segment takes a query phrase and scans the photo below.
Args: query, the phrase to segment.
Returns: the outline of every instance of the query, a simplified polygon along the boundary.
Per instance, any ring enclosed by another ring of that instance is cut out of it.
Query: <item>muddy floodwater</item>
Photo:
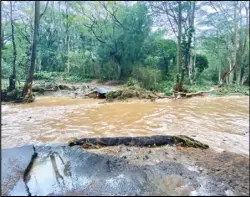
[[[118,102],[106,103],[99,99],[75,99],[64,97],[41,97],[36,98],[35,102],[30,104],[6,104],[2,105],[2,144],[3,148],[20,146],[26,144],[57,143],[67,143],[71,138],[96,137],[131,136],[154,135],[180,135],[178,134],[186,135],[207,144],[213,149],[217,151],[221,151],[225,150],[238,153],[244,155],[249,155],[249,97],[245,96],[232,96],[228,97],[199,97],[188,99],[171,100],[167,99],[157,100],[156,102],[144,101]]]

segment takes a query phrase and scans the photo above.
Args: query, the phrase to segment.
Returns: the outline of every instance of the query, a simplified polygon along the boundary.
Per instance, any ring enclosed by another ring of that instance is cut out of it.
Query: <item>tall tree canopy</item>
[[[33,71],[36,78],[40,73],[51,72],[64,73],[63,76],[73,76],[79,80],[87,79],[100,79],[104,80],[121,79],[126,79],[132,76],[140,69],[140,73],[147,76],[151,69],[156,69],[158,74],[154,79],[160,80],[175,81],[178,77],[180,89],[183,82],[194,83],[199,73],[204,72],[213,77],[208,79],[214,83],[243,84],[249,81],[249,2],[245,1],[209,2],[181,1],[150,1],[134,2],[112,1],[73,1],[69,2],[57,1],[41,2],[40,15],[37,19],[35,13],[37,7],[35,2],[23,2],[13,1],[11,2],[2,2],[2,30],[1,35],[2,43],[1,47],[2,53],[2,79],[11,77],[13,82],[29,78],[33,80]],[[37,28],[35,21],[39,21],[39,28]],[[37,46],[34,50],[34,43],[37,39]]]

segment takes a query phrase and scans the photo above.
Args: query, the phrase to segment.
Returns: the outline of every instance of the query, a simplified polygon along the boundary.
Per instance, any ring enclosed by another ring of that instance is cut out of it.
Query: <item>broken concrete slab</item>
[[[36,155],[33,145],[27,145],[29,146],[24,146],[15,148],[5,149],[2,150],[1,168],[2,174],[1,180],[2,184],[2,195],[4,195],[17,194],[11,190],[15,190],[18,191],[18,196],[19,195],[28,195],[28,191],[26,186],[24,182],[24,176],[27,172],[31,162]]]
[[[19,157],[20,153],[22,156],[33,157],[30,162],[25,162],[30,167],[22,168],[30,170],[13,171],[20,174],[19,179],[15,179],[15,185],[5,188],[7,195],[29,195],[33,196],[58,195],[73,195],[77,196],[94,195],[129,195],[133,196],[138,195],[192,195],[196,194],[201,195],[224,195],[229,191],[233,191],[231,187],[226,184],[218,177],[209,176],[198,171],[190,170],[185,164],[190,162],[183,163],[181,160],[166,160],[159,163],[138,165],[140,164],[130,161],[129,157],[118,157],[115,155],[109,155],[90,152],[77,145],[72,147],[59,145],[42,145],[29,148],[21,147],[7,150],[4,150],[4,157]],[[11,162],[7,163],[2,160],[2,164],[4,163],[8,169],[15,166]],[[20,159],[20,165],[25,163]],[[131,155],[131,150],[126,153]],[[21,175],[25,176],[20,180]],[[10,151],[10,155],[5,155]],[[32,155],[37,154],[36,158]],[[11,172],[9,176],[13,176]]]

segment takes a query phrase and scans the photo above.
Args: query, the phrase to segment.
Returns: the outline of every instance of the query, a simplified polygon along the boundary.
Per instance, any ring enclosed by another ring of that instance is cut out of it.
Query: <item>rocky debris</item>
[[[153,102],[155,99],[164,98],[169,98],[159,93],[157,93],[140,89],[132,88],[122,88],[124,89],[114,90],[116,91],[111,91],[106,94],[106,97],[108,101],[111,101],[115,99],[120,100],[125,100],[130,98],[147,99],[151,99]]]
[[[242,196],[249,196],[249,157],[244,156],[237,154],[224,151],[220,153],[216,153],[209,149],[205,151],[198,149],[189,149],[184,149],[180,152],[189,157],[190,157],[194,160],[195,164],[199,166],[199,170],[203,173],[208,174],[213,177],[221,179],[221,183],[228,185],[235,191],[233,195]],[[232,194],[228,187],[227,196]]]
[[[179,92],[173,91],[173,97],[178,99],[183,98],[190,98],[196,96],[204,96],[208,95],[211,91],[203,91],[190,93],[184,92]]]
[[[43,84],[35,84],[32,86],[32,90],[33,92],[37,92],[43,94],[45,92],[55,91],[60,90],[73,90],[70,87],[62,84],[59,84],[59,85],[55,83],[47,83]]]
[[[191,138],[187,136],[181,135],[177,136],[172,136],[172,138],[175,144],[180,145],[184,147],[192,147],[196,148],[205,149],[209,148],[209,146],[198,141]]]
[[[146,146],[154,146],[173,145],[178,145],[186,147],[191,147],[205,149],[209,148],[209,146],[193,139],[186,136],[181,136],[183,135],[177,136],[156,135],[154,136],[149,136],[127,137],[114,137],[92,138],[85,138],[81,139],[73,140],[69,142],[69,146],[80,145],[81,145],[85,148],[97,148],[105,146],[117,146],[122,145],[133,146],[137,146],[141,147]]]
[[[106,82],[105,85],[114,86],[121,85],[125,83],[125,81],[117,80],[113,80]]]
[[[18,103],[23,102],[23,99],[22,94],[23,90],[21,88],[17,88],[15,89],[10,91],[8,90],[1,90],[1,103],[2,101],[9,102]]]
[[[75,90],[75,88],[73,85],[71,89],[69,86],[68,86],[60,84],[59,86],[58,84],[58,88],[61,90]]]
[[[111,91],[110,89],[102,87],[95,87],[91,89],[90,92],[89,92],[86,94],[85,95],[86,97],[93,98],[106,98],[106,94]]]

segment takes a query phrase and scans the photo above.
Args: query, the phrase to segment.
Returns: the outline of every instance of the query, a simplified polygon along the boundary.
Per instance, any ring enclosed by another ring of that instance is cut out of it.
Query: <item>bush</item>
[[[82,76],[77,75],[73,74],[70,74],[66,72],[39,72],[34,74],[34,80],[40,80],[53,81],[57,81],[74,82],[90,82],[91,80],[92,79],[82,77]]]
[[[208,68],[208,61],[206,56],[204,55],[197,54],[196,57],[195,66],[200,74],[201,73],[204,72],[202,71]]]
[[[232,93],[238,93],[243,94],[249,96],[249,87],[247,86],[241,86],[234,84],[236,85],[232,85],[228,86],[227,85],[222,87],[214,92],[219,95],[224,95]]]
[[[104,64],[102,69],[101,71],[100,78],[103,80],[114,80],[119,79],[120,75],[120,68],[119,64],[118,64],[113,61],[110,61]]]
[[[188,92],[197,92],[204,91],[208,91],[212,88],[211,87],[210,85],[184,85],[184,87],[187,91]]]
[[[34,80],[53,80],[55,76],[56,75],[52,72],[37,72],[39,73],[35,73],[33,77]]]
[[[2,79],[5,78],[3,79],[8,79],[9,77],[12,73],[12,68],[11,70],[12,67],[11,66],[7,64],[7,61],[6,63],[3,59],[2,62],[2,68],[1,72],[2,70],[1,75]]]
[[[210,69],[206,69],[205,71],[196,75],[195,84],[203,86],[207,86],[211,85],[210,86],[214,85],[218,83],[218,73],[215,71]]]
[[[79,76],[75,75],[71,75],[64,78],[65,83],[66,82],[85,82],[83,83],[91,82],[91,79],[87,78],[83,78]]]
[[[126,83],[122,86],[126,88],[127,87],[131,89],[139,90],[142,89],[139,82],[135,79],[130,77],[130,79],[129,77],[127,83]]]
[[[161,79],[161,71],[159,69],[147,67],[137,66],[133,68],[132,75],[145,89],[154,90],[156,88],[157,84]]]
[[[168,96],[172,95],[172,90],[175,84],[175,82],[173,81],[163,81],[158,84],[157,85],[156,90],[162,92],[164,92],[165,95]]]

